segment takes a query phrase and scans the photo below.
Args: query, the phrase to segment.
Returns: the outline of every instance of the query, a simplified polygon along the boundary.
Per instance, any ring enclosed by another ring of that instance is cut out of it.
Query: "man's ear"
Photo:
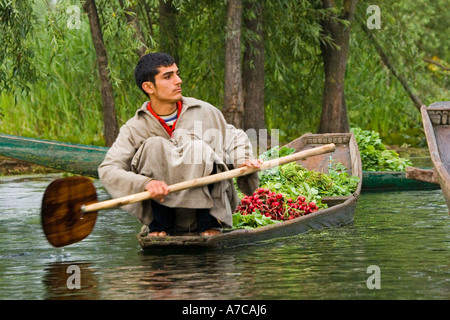
[[[155,85],[154,87],[154,85],[153,82],[149,81],[145,82],[142,83],[142,88],[146,93],[150,95],[151,94],[153,94]]]

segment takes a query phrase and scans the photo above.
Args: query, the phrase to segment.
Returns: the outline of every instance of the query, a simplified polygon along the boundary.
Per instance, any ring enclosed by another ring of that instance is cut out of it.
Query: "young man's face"
[[[152,102],[166,102],[173,103],[178,101],[182,98],[181,89],[181,85],[182,81],[179,75],[178,65],[174,64],[168,67],[162,66],[158,68],[159,72],[155,77],[155,85],[151,82],[145,82],[143,85],[144,90],[150,95]]]

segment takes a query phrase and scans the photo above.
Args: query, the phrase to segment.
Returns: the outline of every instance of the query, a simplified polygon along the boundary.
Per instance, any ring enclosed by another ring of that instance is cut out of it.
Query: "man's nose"
[[[179,75],[175,75],[175,79],[174,77],[175,81],[175,84],[181,84],[182,82],[182,80]]]

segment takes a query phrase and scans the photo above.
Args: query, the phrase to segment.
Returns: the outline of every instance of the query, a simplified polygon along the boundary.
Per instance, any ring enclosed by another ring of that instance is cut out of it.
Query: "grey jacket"
[[[116,198],[144,191],[146,183],[151,179],[163,180],[169,185],[211,174],[214,162],[218,173],[240,166],[247,160],[254,158],[250,141],[244,131],[227,124],[220,110],[208,103],[192,98],[182,97],[183,106],[171,138],[159,122],[147,109],[147,101],[120,130],[118,137],[98,169],[100,180],[112,197]],[[211,208],[211,214],[228,226],[232,226],[232,213],[240,202],[232,179],[216,183],[210,195],[207,186],[171,194],[165,197],[164,205],[171,207],[192,209],[199,208]],[[154,219],[149,201],[124,206],[123,208],[138,218],[142,224],[147,225]],[[238,188],[245,194],[251,194],[259,184],[258,173],[237,178]]]

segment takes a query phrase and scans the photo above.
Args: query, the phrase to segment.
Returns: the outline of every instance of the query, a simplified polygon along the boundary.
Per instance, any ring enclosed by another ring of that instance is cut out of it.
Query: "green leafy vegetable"
[[[233,229],[251,229],[272,224],[279,222],[280,221],[273,220],[263,215],[257,210],[253,213],[244,215],[238,212],[233,214]]]
[[[330,164],[328,168],[328,174],[306,169],[301,165],[293,162],[277,167],[259,172],[260,178],[259,189],[251,196],[246,196],[239,192],[241,203],[233,215],[233,228],[242,228],[251,229],[272,223],[276,220],[282,220],[293,219],[327,207],[327,205],[321,202],[323,196],[347,196],[355,192],[359,181],[358,177],[349,175],[345,166],[330,157]],[[265,161],[292,154],[296,149],[275,147],[259,156]]]
[[[305,196],[310,201],[314,201],[320,204],[322,196],[346,196],[351,194],[355,191],[359,181],[358,177],[349,175],[346,171],[346,168],[341,163],[337,163],[330,157],[329,173],[327,174],[312,170],[308,170],[299,164],[293,162],[268,170],[260,171],[260,187],[269,189],[275,192],[282,193],[288,198],[296,198],[300,195]],[[281,149],[286,156],[287,151],[292,153],[295,149],[283,148]]]
[[[413,166],[409,159],[399,157],[399,154],[393,150],[388,150],[382,142],[378,132],[367,130],[363,130],[359,128],[352,128],[351,130],[354,134],[357,142],[361,157],[362,169],[366,171],[405,171],[407,166]]]

